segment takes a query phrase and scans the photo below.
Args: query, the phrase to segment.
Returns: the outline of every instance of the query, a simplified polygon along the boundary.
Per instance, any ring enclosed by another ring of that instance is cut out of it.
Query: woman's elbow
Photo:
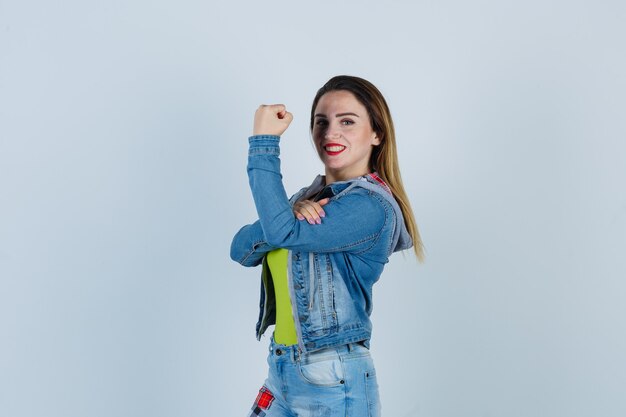
[[[245,266],[245,262],[248,257],[249,259],[250,249],[245,243],[238,239],[239,233],[237,233],[233,239],[230,246],[230,258],[234,261]]]
[[[232,261],[239,262],[237,255],[237,254],[233,249],[231,246],[230,253],[230,257]]]
[[[237,246],[235,240],[233,240],[230,247],[230,259],[234,261],[240,263],[243,256],[242,252]]]
[[[253,267],[258,265],[261,263],[264,253],[263,251],[258,251],[258,245],[253,245],[252,248],[238,244],[236,240],[233,240],[230,249],[230,258],[234,261],[240,264],[245,267]]]

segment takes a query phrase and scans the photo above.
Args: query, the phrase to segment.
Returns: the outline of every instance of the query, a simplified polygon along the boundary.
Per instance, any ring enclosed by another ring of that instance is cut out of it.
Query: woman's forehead
[[[315,111],[315,116],[324,116],[328,117],[344,115],[344,113],[352,113],[353,115],[360,116],[367,114],[365,107],[361,104],[351,92],[343,90],[339,90],[326,93],[318,101]]]

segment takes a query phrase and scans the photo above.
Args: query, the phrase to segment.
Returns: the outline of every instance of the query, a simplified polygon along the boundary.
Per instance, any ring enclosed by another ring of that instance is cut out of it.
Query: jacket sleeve
[[[383,237],[390,239],[395,219],[393,209],[387,201],[376,193],[363,189],[335,197],[323,208],[326,214],[321,223],[312,225],[305,221],[298,220],[293,213],[292,208],[282,183],[279,155],[279,136],[257,135],[249,138],[248,175],[251,189],[259,218],[260,230],[255,229],[259,236],[264,236],[266,244],[274,248],[282,248],[314,252],[362,252],[372,247],[377,240]]]
[[[262,261],[265,254],[275,248],[271,246],[266,242],[260,222],[257,220],[256,222],[243,226],[235,235],[231,244],[230,253],[231,259],[239,263],[244,266],[251,267],[259,265]]]

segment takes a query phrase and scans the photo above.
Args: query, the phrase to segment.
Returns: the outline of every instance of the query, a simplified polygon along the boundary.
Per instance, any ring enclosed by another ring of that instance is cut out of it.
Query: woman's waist
[[[270,354],[275,360],[296,361],[307,363],[311,363],[330,359],[340,357],[347,359],[360,356],[369,355],[369,343],[365,340],[347,343],[339,342],[338,344],[304,352],[301,349],[298,344],[292,345],[286,345],[276,342],[273,334],[270,341],[269,350]]]

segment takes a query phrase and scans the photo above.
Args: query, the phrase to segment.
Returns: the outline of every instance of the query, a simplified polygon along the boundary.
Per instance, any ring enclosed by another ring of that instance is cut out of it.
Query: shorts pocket
[[[298,363],[298,370],[301,377],[309,384],[320,386],[338,386],[344,384],[344,373],[343,364],[337,352],[333,352],[330,354],[326,353],[318,354],[314,353],[308,356],[304,356]]]

